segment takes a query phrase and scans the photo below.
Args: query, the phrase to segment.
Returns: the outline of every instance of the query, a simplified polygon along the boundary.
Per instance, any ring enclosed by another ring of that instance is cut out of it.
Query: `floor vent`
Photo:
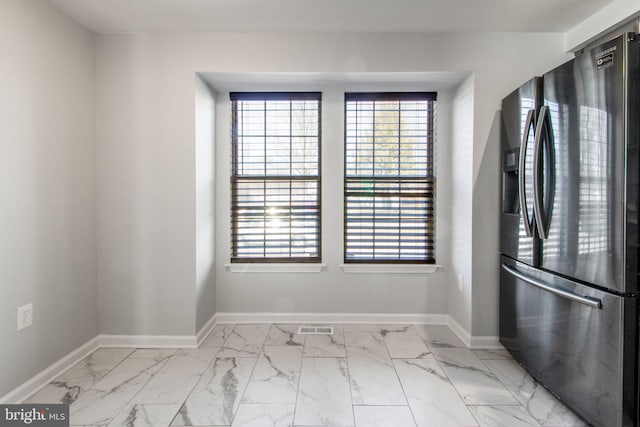
[[[334,326],[320,326],[316,327],[312,326],[300,326],[298,330],[298,334],[306,335],[310,334],[317,335],[334,335]]]

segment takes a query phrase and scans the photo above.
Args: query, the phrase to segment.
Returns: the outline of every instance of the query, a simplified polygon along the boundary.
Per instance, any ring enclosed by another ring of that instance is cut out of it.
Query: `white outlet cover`
[[[33,304],[29,303],[31,304],[24,305],[17,308],[17,330],[19,331],[27,328],[32,325],[33,319]]]

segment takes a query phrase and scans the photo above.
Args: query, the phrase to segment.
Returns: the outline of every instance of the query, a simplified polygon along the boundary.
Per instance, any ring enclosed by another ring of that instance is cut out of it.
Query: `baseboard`
[[[195,335],[117,335],[98,335],[99,347],[122,348],[197,348],[197,339]]]
[[[215,326],[217,322],[217,316],[215,313],[205,324],[198,332],[196,335],[197,346],[201,346],[200,345],[209,334]]]
[[[471,336],[471,346],[469,346],[473,349],[505,349],[500,342],[498,336]]]
[[[0,398],[0,404],[13,403],[20,403],[36,393],[58,376],[65,372],[94,351],[101,348],[197,348],[199,343],[196,336],[155,336],[133,335],[98,335],[66,355]],[[213,327],[215,323],[213,317],[200,331],[203,338]]]
[[[503,349],[503,347],[499,341],[499,337],[495,336],[473,336],[452,317],[448,315],[448,322],[447,324],[450,328],[467,347],[473,349]]]
[[[343,324],[364,323],[393,324],[407,323],[418,324],[431,324],[446,325],[449,316],[445,314],[399,314],[377,313],[275,313],[266,312],[262,313],[216,313],[216,324],[233,323],[239,324],[256,323],[304,323],[308,324],[319,323],[339,323]]]
[[[449,327],[467,347],[471,348],[471,337],[467,330],[460,325],[452,316],[448,316],[447,324]]]
[[[70,368],[100,347],[99,342],[99,337],[97,336],[69,353],[22,384],[0,398],[0,404],[20,403],[40,390],[61,374]]]

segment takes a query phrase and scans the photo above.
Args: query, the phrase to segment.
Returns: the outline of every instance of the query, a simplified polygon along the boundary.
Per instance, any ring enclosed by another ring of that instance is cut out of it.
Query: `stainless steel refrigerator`
[[[640,36],[627,33],[585,52],[568,62],[520,87],[503,101],[500,299],[500,340],[516,359],[540,382],[590,424],[604,427],[639,426],[639,398],[638,235],[640,176]]]

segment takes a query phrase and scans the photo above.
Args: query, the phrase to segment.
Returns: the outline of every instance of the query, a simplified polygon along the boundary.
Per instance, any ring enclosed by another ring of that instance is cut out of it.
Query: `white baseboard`
[[[58,376],[99,348],[99,337],[98,335],[52,364],[22,384],[0,398],[0,404],[20,403],[40,390]]]
[[[98,335],[99,347],[120,348],[196,348],[198,343],[195,335],[182,335],[170,335],[166,336],[162,335]]]
[[[449,327],[467,347],[471,347],[471,337],[468,331],[459,324],[455,319],[450,316],[448,316],[447,324]]]
[[[475,349],[505,349],[500,342],[498,336],[471,336],[471,343],[470,348]]]
[[[394,324],[404,323],[421,324],[431,324],[446,325],[449,316],[445,314],[399,314],[377,313],[269,313],[216,313],[216,324],[237,323],[237,324],[258,323],[305,323],[309,324],[318,323],[340,323],[344,324],[363,323]]]
[[[152,336],[138,335],[106,335],[102,334],[95,337],[66,355],[28,380],[0,398],[0,404],[11,403],[21,403],[40,390],[54,379],[72,367],[81,360],[99,348],[197,348],[199,343],[196,336],[162,336],[156,335]],[[200,331],[205,336],[214,326],[213,317]]]
[[[198,332],[196,335],[197,347],[198,345],[199,347],[202,342],[209,334],[215,326],[217,322],[217,316],[215,313],[205,324]]]
[[[499,341],[499,337],[495,336],[473,336],[452,317],[448,315],[448,320],[447,324],[450,328],[467,347],[473,349],[503,349],[503,347]]]

